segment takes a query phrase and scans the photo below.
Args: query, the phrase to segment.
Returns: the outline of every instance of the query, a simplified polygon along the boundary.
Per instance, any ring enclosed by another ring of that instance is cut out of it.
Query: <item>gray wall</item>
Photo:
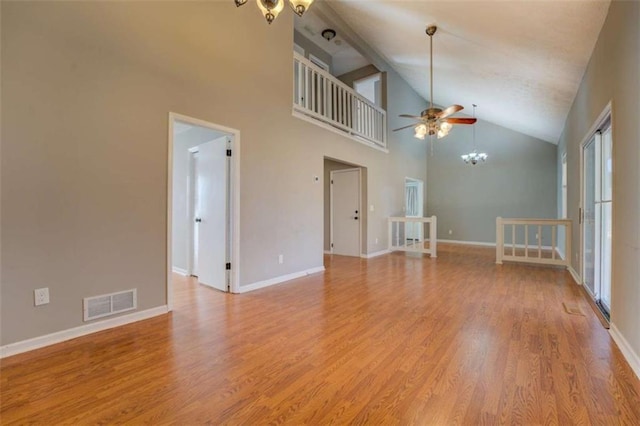
[[[306,37],[301,33],[294,29],[294,42],[305,50],[304,56],[308,59],[310,54],[312,54],[319,59],[330,66],[330,72],[334,71],[333,70],[333,59],[331,55],[322,49]]]
[[[435,141],[433,156],[428,156],[427,199],[427,216],[436,215],[438,219],[438,238],[462,241],[495,243],[496,217],[513,218],[556,218],[556,146],[540,140],[479,119],[476,125],[476,138],[478,151],[486,152],[489,156],[487,163],[474,165],[464,163],[460,156],[473,150],[472,126],[456,125],[447,137]]]
[[[173,221],[172,228],[172,267],[187,271],[188,267],[188,252],[190,219],[188,216],[188,198],[187,189],[190,157],[188,149],[204,143],[217,139],[225,135],[224,134],[202,127],[192,126],[189,130],[176,134],[174,139],[173,160],[173,206],[172,217]]]
[[[292,116],[292,88],[293,14],[284,14],[270,27],[252,8],[237,8],[230,2],[162,2],[153,4],[132,2],[1,2],[2,117],[1,219],[2,223],[1,341],[4,345],[82,325],[82,298],[137,287],[139,311],[166,304],[167,179],[168,115],[171,111],[240,130],[240,286],[322,266],[324,241],[323,184],[313,179],[323,174],[325,156],[364,166],[367,170],[368,204],[375,205],[375,212],[369,212],[367,253],[386,249],[386,217],[402,209],[405,175],[426,179],[426,148],[408,135],[389,133],[390,153],[381,152]],[[389,129],[398,124],[398,113],[424,110],[425,102],[395,73],[389,72]],[[33,288],[50,287],[51,304],[33,307]],[[284,254],[285,264],[278,264],[278,254]]]
[[[613,254],[611,322],[627,341],[638,359],[640,355],[640,265],[640,176],[638,164],[640,157],[640,25],[640,3],[635,1],[616,1],[612,2],[604,25],[566,122],[558,147],[558,171],[561,166],[561,154],[567,152],[568,174],[568,206],[569,218],[573,220],[572,259],[573,268],[581,275],[579,210],[580,204],[580,167],[581,143],[588,136],[588,132],[608,103],[612,103],[613,156],[614,171],[613,180]]]

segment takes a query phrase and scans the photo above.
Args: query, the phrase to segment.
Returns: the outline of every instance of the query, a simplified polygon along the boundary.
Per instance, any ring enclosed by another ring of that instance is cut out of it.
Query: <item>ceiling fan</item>
[[[407,118],[413,118],[419,122],[393,130],[397,131],[413,127],[415,131],[415,137],[419,139],[425,139],[425,135],[435,135],[439,138],[445,137],[451,129],[453,124],[473,124],[477,121],[476,118],[465,118],[449,117],[453,114],[463,109],[462,105],[453,105],[443,109],[434,107],[433,100],[433,36],[438,28],[434,25],[427,27],[426,32],[430,39],[430,107],[422,112],[420,116],[405,114],[401,114],[400,117]]]

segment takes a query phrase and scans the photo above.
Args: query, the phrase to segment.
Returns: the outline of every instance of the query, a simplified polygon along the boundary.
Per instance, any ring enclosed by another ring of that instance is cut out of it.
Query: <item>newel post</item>
[[[497,217],[496,220],[496,264],[502,264],[503,255],[504,249],[504,236],[503,221],[502,217]]]
[[[431,217],[429,234],[430,242],[429,240],[430,248],[430,258],[437,258],[437,217],[434,215]]]

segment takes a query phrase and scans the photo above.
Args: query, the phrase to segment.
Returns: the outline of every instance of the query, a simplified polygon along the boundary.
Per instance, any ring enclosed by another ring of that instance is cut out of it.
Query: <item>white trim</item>
[[[381,147],[367,140],[349,133],[306,115],[298,111],[294,108],[292,111],[292,116],[297,118],[308,122],[340,135],[358,142],[362,144],[388,154],[389,150],[386,148]]]
[[[172,268],[172,272],[183,276],[187,276],[189,275],[187,270],[173,266]]]
[[[436,239],[438,243],[447,243],[465,245],[477,246],[494,247],[496,246],[496,243],[486,242],[463,241],[460,240]]]
[[[312,54],[309,54],[308,60],[315,65],[328,73],[330,73],[330,65],[320,59],[316,56]]]
[[[324,266],[320,266],[302,271],[289,274],[257,282],[247,285],[240,286],[238,293],[244,293],[267,287],[313,274],[318,273],[326,271],[325,270]]]
[[[112,328],[121,326],[165,314],[169,311],[167,305],[154,308],[125,315],[110,319],[92,323],[69,329],[41,336],[10,344],[0,347],[0,358],[4,358],[69,340]]]
[[[330,250],[326,250],[325,249],[324,254],[330,254],[328,255],[332,254],[332,251]]]
[[[368,259],[384,255],[391,253],[391,251],[387,249],[386,249],[384,250],[383,250],[371,253],[365,253],[361,254],[361,258]]]
[[[571,276],[576,283],[576,284],[581,285],[582,285],[582,277],[577,273],[575,269],[573,269],[573,266],[569,265],[568,267],[567,265],[567,270],[571,275]]]
[[[633,349],[629,343],[621,333],[614,323],[610,323],[610,327],[609,332],[611,336],[634,372],[637,378],[640,378],[640,357]]]
[[[582,280],[578,273],[577,273],[573,267],[574,266],[569,265],[568,267],[567,265],[567,269],[573,278],[577,285],[582,285]]]
[[[229,184],[231,193],[230,208],[231,234],[232,232],[230,258],[233,267],[230,272],[231,292],[238,293],[240,286],[240,183],[241,136],[239,130],[231,128],[173,112],[169,112],[168,141],[167,212],[167,290],[166,299],[169,312],[173,309],[173,284],[171,275],[172,271],[172,206],[173,190],[172,186],[174,137],[173,126],[174,121],[179,121],[197,126],[208,128],[216,131],[228,134],[232,140],[231,175]]]

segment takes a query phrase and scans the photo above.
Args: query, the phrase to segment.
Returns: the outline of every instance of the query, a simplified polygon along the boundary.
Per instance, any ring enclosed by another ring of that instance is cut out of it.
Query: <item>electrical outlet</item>
[[[370,211],[373,212],[374,212],[374,205],[370,205]]]
[[[47,304],[50,302],[49,295],[49,289],[47,288],[43,288],[39,289],[35,289],[34,292],[34,302],[35,306],[38,306],[42,305]]]
[[[284,258],[283,254],[280,254],[278,257],[278,262],[279,264],[283,264],[284,262]]]
[[[450,235],[454,234],[453,233],[453,232],[450,228],[448,231],[449,236]]]
[[[378,244],[379,240],[378,238],[375,238],[375,244]]]
[[[537,232],[535,235],[535,239],[538,240],[539,239],[539,235]]]

